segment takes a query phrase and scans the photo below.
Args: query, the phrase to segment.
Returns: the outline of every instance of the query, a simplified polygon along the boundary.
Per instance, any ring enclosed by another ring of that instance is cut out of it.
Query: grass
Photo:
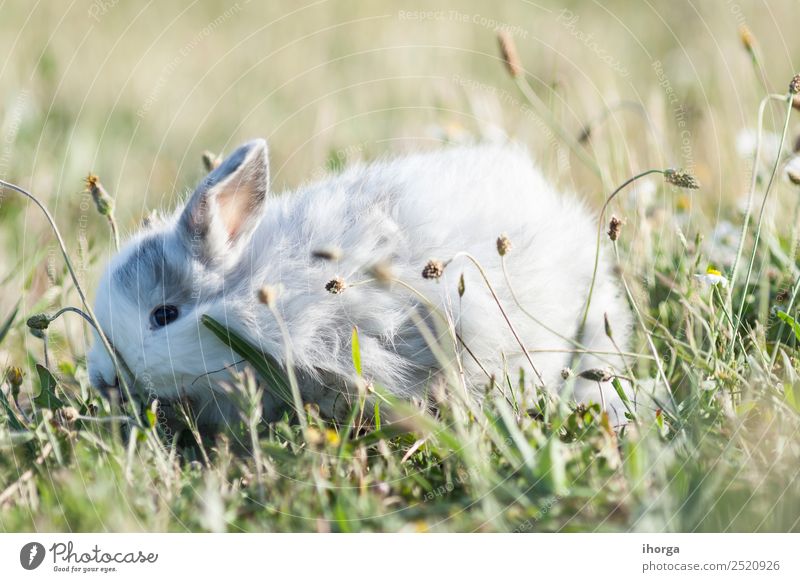
[[[227,387],[240,412],[240,420],[220,435],[201,434],[187,413],[179,425],[166,425],[160,405],[143,401],[135,412],[103,399],[89,385],[84,362],[90,324],[69,309],[42,331],[26,326],[29,316],[83,306],[46,219],[13,191],[0,192],[0,526],[3,531],[790,531],[800,530],[800,363],[798,322],[800,191],[782,172],[797,134],[797,114],[784,91],[795,72],[787,55],[800,49],[796,35],[778,35],[775,22],[791,22],[791,3],[741,4],[741,10],[670,2],[669,11],[612,1],[607,7],[507,5],[491,14],[483,3],[461,2],[428,19],[403,15],[388,2],[344,9],[330,1],[306,7],[280,2],[268,9],[208,2],[171,13],[120,5],[87,20],[91,5],[45,13],[4,6],[1,13],[3,115],[0,178],[25,186],[51,210],[80,286],[89,291],[116,242],[143,217],[202,175],[201,156],[207,147],[218,152],[258,133],[269,134],[275,189],[382,154],[505,133],[526,142],[552,182],[604,209],[603,232],[612,213],[625,221],[613,246],[629,300],[638,314],[637,336],[627,358],[637,395],[630,425],[615,432],[598,405],[577,407],[550,394],[536,393],[537,407],[521,411],[515,397],[535,384],[532,371],[495,379],[481,404],[463,399],[457,378],[433,391],[435,414],[413,402],[395,402],[376,387],[366,391],[347,423],[323,421],[312,405],[269,426],[260,421],[260,394],[276,387],[292,402],[295,388],[272,363],[212,322],[206,323],[254,367]],[[618,186],[650,168],[686,167],[702,184],[701,191],[684,191],[663,180],[637,179],[604,205]],[[518,24],[514,68],[505,71],[493,29],[451,13]],[[81,179],[97,173],[114,201],[114,214],[99,214]],[[737,136],[755,129],[759,146],[737,153]],[[701,283],[708,267],[728,278],[728,288]],[[625,76],[604,62],[599,51],[625,63]],[[365,407],[378,412],[372,425],[361,418]],[[751,33],[739,38],[742,13]],[[354,370],[362,365],[355,347]]]

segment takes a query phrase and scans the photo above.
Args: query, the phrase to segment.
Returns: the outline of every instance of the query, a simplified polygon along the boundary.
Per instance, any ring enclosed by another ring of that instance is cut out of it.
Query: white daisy
[[[722,275],[721,272],[711,267],[710,266],[704,274],[696,274],[694,275],[696,279],[705,285],[710,286],[714,286],[718,285],[726,289],[728,285],[728,279]]]

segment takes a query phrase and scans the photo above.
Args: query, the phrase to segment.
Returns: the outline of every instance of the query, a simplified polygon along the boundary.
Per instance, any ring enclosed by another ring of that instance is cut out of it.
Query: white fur
[[[603,315],[607,313],[620,349],[627,348],[631,316],[603,252],[584,337],[575,338],[590,282],[595,252],[596,219],[574,197],[557,194],[536,169],[525,152],[516,146],[457,147],[351,167],[339,175],[273,198],[253,210],[254,230],[226,248],[217,240],[208,247],[230,255],[212,266],[186,253],[181,232],[180,212],[131,240],[110,266],[97,290],[96,309],[101,325],[137,377],[137,387],[165,399],[183,392],[207,403],[227,374],[223,368],[241,360],[198,323],[204,312],[225,323],[283,363],[286,355],[283,338],[272,312],[256,300],[257,289],[266,284],[278,287],[277,309],[285,323],[304,398],[318,402],[327,414],[340,415],[338,394],[352,386],[355,378],[351,348],[352,327],[358,328],[364,376],[400,396],[423,396],[441,366],[409,314],[425,302],[402,285],[367,282],[371,266],[387,260],[395,278],[412,286],[454,322],[454,327],[480,363],[458,347],[467,384],[476,391],[488,382],[483,368],[501,382],[507,372],[515,386],[521,367],[529,386],[537,379],[477,269],[463,255],[450,263],[440,281],[422,279],[421,272],[428,259],[448,260],[465,251],[479,260],[548,389],[557,390],[563,383],[559,372],[570,363],[570,344],[531,319],[514,302],[503,274],[495,240],[504,233],[514,245],[505,260],[513,289],[527,312],[558,334],[578,340],[592,350],[615,353],[615,348],[604,333]],[[167,262],[186,268],[187,278],[198,291],[173,324],[155,330],[149,321],[150,311],[175,293],[166,284],[161,286],[146,272],[153,260],[137,275],[132,289],[120,289],[111,274],[117,269],[136,267],[138,244],[155,236]],[[113,383],[114,374],[110,360],[98,344],[89,355],[90,376],[98,383]],[[623,407],[610,384],[602,384],[603,398],[616,423],[624,423]],[[619,357],[586,355],[576,369],[622,366]],[[600,385],[583,381],[575,387],[578,400],[600,402]],[[311,258],[315,249],[340,248],[341,259],[334,262]],[[349,285],[342,294],[327,293],[324,285],[338,275]],[[252,142],[245,166],[260,163],[251,148],[266,150],[262,142]],[[457,293],[460,275],[466,283],[463,299]],[[264,416],[274,416],[275,402],[269,401]],[[218,224],[208,236],[221,237]],[[226,416],[224,401],[217,415]]]

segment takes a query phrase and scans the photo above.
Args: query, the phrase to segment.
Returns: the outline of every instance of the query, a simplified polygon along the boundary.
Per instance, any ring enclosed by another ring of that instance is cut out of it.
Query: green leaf
[[[146,407],[145,414],[149,429],[150,428],[154,428],[157,424],[157,419],[155,411],[150,407]]]
[[[282,367],[274,358],[262,352],[236,333],[207,315],[202,315],[202,322],[216,337],[247,361],[273,390],[275,394],[285,402],[289,404],[293,403],[291,388],[287,377]]]
[[[25,428],[12,409],[4,392],[0,389],[0,404],[5,411],[8,419],[8,422],[11,428],[16,431],[24,431]]]
[[[22,431],[16,431],[10,432],[0,435],[0,448],[6,449],[31,442],[35,436],[33,432],[24,430]]]
[[[351,342],[352,348],[352,358],[355,370],[358,376],[362,376],[362,371],[359,339],[357,327],[354,326],[352,330],[352,337]]]
[[[55,395],[55,389],[57,385],[57,381],[47,368],[39,364],[36,364],[36,369],[38,373],[41,388],[40,392],[32,401],[39,407],[52,410],[56,410],[66,405]]]
[[[800,384],[793,383],[785,386],[785,399],[788,405],[792,408],[797,412],[800,412]]]
[[[569,490],[567,485],[566,463],[563,444],[556,436],[551,436],[540,454],[535,472],[536,477],[542,481],[552,492],[559,496],[568,494]]]
[[[793,318],[785,312],[781,311],[777,311],[777,316],[786,323],[790,325],[797,339],[800,340],[800,324]]]
[[[536,453],[517,424],[514,413],[511,408],[504,399],[497,399],[496,405],[503,423],[504,432],[512,439],[524,463],[529,467],[533,467],[536,457]]]
[[[635,413],[629,398],[622,385],[619,379],[615,377],[612,381],[612,385],[618,395],[622,401],[627,411],[631,416],[632,419],[635,419]]]

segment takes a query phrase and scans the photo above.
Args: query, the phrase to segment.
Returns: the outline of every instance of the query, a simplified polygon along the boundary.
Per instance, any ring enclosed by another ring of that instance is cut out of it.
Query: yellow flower
[[[325,434],[326,440],[328,444],[334,446],[338,446],[340,442],[340,438],[338,433],[332,429],[327,429]]]

